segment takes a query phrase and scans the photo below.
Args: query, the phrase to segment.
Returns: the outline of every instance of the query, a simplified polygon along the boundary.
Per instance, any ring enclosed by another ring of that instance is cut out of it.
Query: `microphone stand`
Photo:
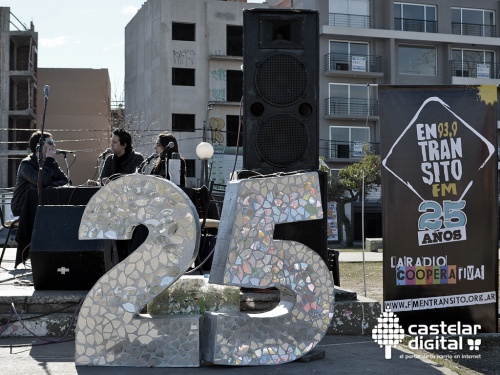
[[[42,205],[42,180],[43,160],[44,135],[45,120],[48,97],[47,93],[45,91],[44,100],[44,108],[43,112],[41,132],[39,141],[38,158],[39,167],[37,183],[38,197],[38,205]]]
[[[167,152],[165,154],[165,174],[166,174],[165,178],[168,180],[170,180],[169,171],[169,162],[168,164],[169,159],[168,154],[168,149]]]
[[[144,174],[145,170],[145,167],[150,164],[152,160],[153,160],[160,156],[158,155],[155,156],[157,157],[153,157],[153,155],[152,155],[146,159],[142,161],[137,171],[141,174]]]
[[[66,152],[64,152],[63,155],[65,161],[67,173],[68,181],[71,186],[70,169],[67,158]]]
[[[102,185],[101,173],[102,171],[105,159],[105,157],[104,155],[101,159],[98,170],[98,177],[99,175],[98,179],[99,185],[103,186]]]

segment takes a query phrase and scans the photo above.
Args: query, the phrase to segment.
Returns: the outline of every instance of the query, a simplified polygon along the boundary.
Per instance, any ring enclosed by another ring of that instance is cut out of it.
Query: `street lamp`
[[[212,158],[213,154],[214,154],[214,150],[213,146],[209,143],[205,142],[201,142],[196,148],[196,152],[197,156],[201,159],[202,163],[201,175],[200,180],[201,178],[201,186],[208,183],[208,159]]]

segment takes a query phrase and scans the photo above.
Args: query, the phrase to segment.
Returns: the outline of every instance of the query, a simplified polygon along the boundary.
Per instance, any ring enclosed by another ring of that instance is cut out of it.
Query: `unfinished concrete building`
[[[37,50],[38,36],[34,29],[32,22],[29,28],[24,25],[11,13],[9,7],[0,7],[0,164],[0,187],[14,186],[18,166],[22,158],[26,156],[27,142],[32,131],[36,126],[37,65]]]

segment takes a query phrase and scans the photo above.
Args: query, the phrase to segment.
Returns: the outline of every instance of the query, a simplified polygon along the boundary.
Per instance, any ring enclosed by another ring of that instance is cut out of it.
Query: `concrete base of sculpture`
[[[150,302],[146,309],[148,313],[153,315],[164,314],[202,314],[207,311],[215,311],[232,312],[237,311],[256,312],[269,311],[277,305],[279,297],[277,291],[240,290],[240,288],[208,284],[208,278],[201,276],[183,276],[178,282]],[[86,291],[36,291],[31,287],[19,288],[14,286],[11,291],[0,297],[0,328],[5,324],[10,321],[9,327],[1,334],[5,337],[24,336],[33,336],[18,321],[12,322],[17,319],[11,313],[11,303],[15,304],[16,310],[26,326],[37,335],[52,337],[61,337],[67,330],[72,318],[79,300],[86,295]],[[371,335],[371,331],[377,323],[377,318],[380,314],[381,304],[374,300],[358,296],[355,292],[336,287],[335,293],[334,316],[327,333],[333,335]],[[63,309],[67,308],[57,313],[48,315],[42,318],[33,319],[29,318]],[[73,332],[73,326],[70,331],[71,336]]]

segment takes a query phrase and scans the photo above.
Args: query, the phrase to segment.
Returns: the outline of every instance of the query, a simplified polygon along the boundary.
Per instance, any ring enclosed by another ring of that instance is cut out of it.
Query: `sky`
[[[124,75],[124,39],[125,27],[145,2],[145,0],[0,0],[0,7],[10,7],[10,11],[18,20],[11,16],[11,21],[20,27],[19,22],[29,28],[32,21],[38,36],[38,68],[90,68],[95,69],[108,68],[112,90],[111,95],[113,100],[122,98]],[[260,2],[264,0],[249,0],[248,2]],[[16,30],[11,24],[10,30]]]

